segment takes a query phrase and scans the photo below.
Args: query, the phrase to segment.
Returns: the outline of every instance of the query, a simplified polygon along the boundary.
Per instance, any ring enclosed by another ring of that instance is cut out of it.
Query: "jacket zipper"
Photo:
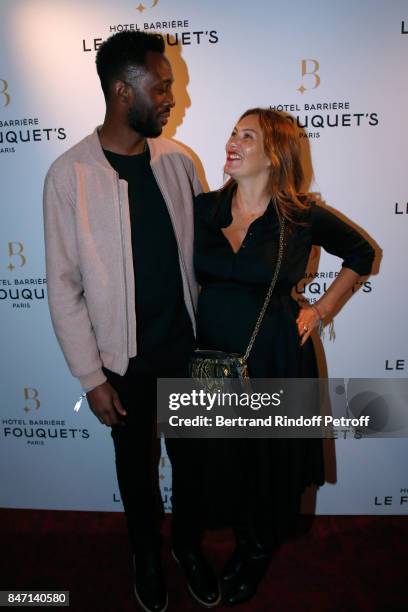
[[[172,223],[174,233],[176,240],[181,261],[183,267],[186,280],[190,297],[190,300],[193,312],[196,313],[196,310],[194,305],[194,301],[192,297],[191,290],[186,267],[182,250],[180,244],[176,229],[176,226],[172,209],[168,204],[159,180],[155,171],[152,165],[150,163],[153,174],[158,185],[167,207],[168,212]]]
[[[120,183],[116,172],[117,181],[118,199],[120,222],[121,243],[122,255],[122,268],[124,287],[124,302],[125,321],[126,323],[124,333],[124,341],[126,353],[126,359],[129,355],[129,346],[128,332],[129,328],[128,313],[128,295],[126,274],[125,255],[124,244],[123,231],[123,216],[121,199],[120,188]]]

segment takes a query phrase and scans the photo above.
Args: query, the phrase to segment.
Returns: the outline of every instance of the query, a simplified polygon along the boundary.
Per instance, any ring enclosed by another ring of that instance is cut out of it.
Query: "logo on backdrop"
[[[302,81],[300,86],[296,89],[302,94],[309,89],[315,89],[319,87],[321,81],[318,73],[319,67],[319,62],[315,59],[301,59],[301,73]],[[306,86],[303,84],[306,83]]]
[[[40,409],[41,403],[39,399],[39,393],[38,389],[28,387],[24,387],[24,401],[25,399],[24,411],[27,413],[31,411],[35,411]]]
[[[156,7],[159,1],[160,0],[152,0],[152,3],[150,7],[146,7],[143,3],[141,3],[135,8],[141,13],[142,13],[148,8],[152,8]]]
[[[8,82],[4,79],[0,78],[0,93],[2,97],[3,101],[3,105],[1,106],[5,107],[8,106],[11,100],[11,98],[8,89]]]
[[[8,251],[10,263],[7,267],[11,272],[17,267],[22,267],[26,265],[27,260],[24,254],[23,255],[24,249],[24,245],[20,242],[8,242]]]
[[[128,30],[133,31],[151,31],[159,34],[164,38],[165,42],[168,46],[178,46],[201,45],[211,46],[219,42],[219,33],[215,28],[209,29],[208,27],[202,28],[198,26],[189,18],[165,18],[164,20],[148,21],[148,12],[145,16],[145,21],[114,24],[107,26],[109,36],[115,33]],[[82,39],[82,51],[86,53],[98,51],[104,39],[100,36],[95,38],[91,37]],[[151,4],[146,2],[141,2],[136,8],[142,16],[147,9],[154,9],[158,4],[158,0],[150,0]]]
[[[163,507],[165,513],[171,513],[172,509],[172,497],[171,474],[171,468],[169,460],[167,457],[162,456],[160,459],[159,472],[159,482]],[[118,489],[112,493],[112,502],[115,504],[121,504],[122,500]]]
[[[406,360],[403,358],[389,358],[385,360],[385,368],[383,368],[387,371],[405,371],[406,369]]]
[[[403,20],[401,24],[401,35],[408,34],[408,24],[406,24],[404,20]]]
[[[162,498],[163,502],[164,511],[167,513],[171,512],[172,508],[172,497],[171,474],[171,466],[168,456],[162,454],[159,465],[159,478],[161,493]]]
[[[25,250],[24,243],[20,241],[10,241],[2,250],[5,255],[5,261],[0,256],[0,273],[2,269],[9,271],[6,278],[0,278],[0,303],[7,304],[16,310],[30,309],[33,304],[44,302],[46,298],[46,286],[47,280],[44,278],[36,278],[30,277],[22,278],[16,274],[23,272],[27,264],[27,256]]]
[[[329,132],[334,128],[351,128],[355,129],[363,127],[376,127],[379,123],[378,113],[374,112],[351,112],[351,106],[349,101],[329,101],[322,103],[308,103],[300,104],[296,103],[274,104],[270,105],[271,109],[288,113],[290,121],[295,122],[300,131],[300,137],[319,139],[323,133]]]
[[[298,299],[301,298],[305,298],[310,303],[316,302],[327,290],[334,280],[339,274],[339,270],[327,270],[304,274],[306,275],[294,286],[294,297]],[[367,280],[368,281],[358,281],[351,290],[351,294],[352,294],[359,290],[365,293],[371,293],[373,289],[371,281]]]
[[[161,493],[161,497],[163,502],[163,506],[165,513],[170,513],[172,510],[172,497],[171,474],[171,465],[169,460],[167,456],[162,454],[159,465],[159,482]],[[112,501],[114,504],[118,504],[122,503],[121,497],[119,491],[114,491],[112,495]]]
[[[164,512],[167,513],[171,513],[172,509],[172,487],[167,485],[165,485],[161,487],[161,495],[163,502]]]
[[[395,202],[394,210],[394,214],[397,215],[408,215],[408,201],[404,203],[400,202]]]
[[[0,438],[2,444],[6,441],[17,441],[34,447],[43,446],[48,443],[65,440],[71,441],[86,440],[90,438],[89,430],[70,426],[65,420],[51,419],[43,418],[41,414],[43,406],[40,389],[33,387],[24,387],[21,391],[20,395],[22,408],[25,413],[25,418],[5,417],[1,417]]]
[[[269,108],[288,113],[289,119],[296,123],[302,137],[318,139],[333,128],[347,128],[374,127],[379,124],[378,113],[359,108],[353,113],[349,101],[329,100],[325,102],[313,102],[303,103],[297,102],[272,104]],[[296,89],[303,97],[306,91],[310,94],[321,86],[322,81],[319,72],[321,65],[317,59],[302,59],[300,63],[301,83]]]
[[[393,495],[393,494],[384,495],[384,494],[374,496],[374,505],[378,511],[378,507],[405,507],[408,511],[408,487],[402,487],[398,493]]]
[[[28,118],[15,118],[0,120],[0,153],[15,153],[19,145],[33,144],[49,142],[62,141],[66,139],[66,132],[64,127],[41,127],[39,118]],[[2,91],[4,97],[6,95],[10,98],[6,91]],[[2,81],[0,78],[0,86]]]

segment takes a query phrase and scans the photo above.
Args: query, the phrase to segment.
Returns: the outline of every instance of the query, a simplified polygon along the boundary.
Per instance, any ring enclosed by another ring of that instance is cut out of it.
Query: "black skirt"
[[[324,481],[324,471],[322,441],[318,439],[272,438],[225,438],[208,440],[205,464],[205,487],[207,527],[236,527],[242,525],[250,525],[260,539],[280,543],[289,535],[296,524],[302,494],[308,485],[322,485]],[[250,376],[254,378],[313,378],[318,375],[313,345],[310,339],[301,348],[295,321],[299,308],[297,304],[288,294],[279,293],[274,295],[248,360]],[[199,298],[198,319],[198,339],[200,348],[244,353],[262,303],[262,293],[242,287],[228,285],[224,287],[218,284],[203,287]]]

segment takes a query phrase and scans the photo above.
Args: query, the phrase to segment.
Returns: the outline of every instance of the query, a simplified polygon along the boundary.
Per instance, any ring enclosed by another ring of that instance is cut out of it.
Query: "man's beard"
[[[129,108],[128,115],[128,123],[130,127],[138,133],[145,137],[156,137],[160,135],[163,128],[159,121],[153,114],[152,110],[148,109],[144,109],[134,106],[133,108]]]

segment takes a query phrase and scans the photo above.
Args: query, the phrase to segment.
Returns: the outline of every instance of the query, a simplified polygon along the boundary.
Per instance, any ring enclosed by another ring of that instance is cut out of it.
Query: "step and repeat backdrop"
[[[334,318],[335,340],[317,344],[323,373],[331,377],[406,378],[408,366],[408,327],[406,323],[408,198],[407,172],[408,44],[408,6],[405,0],[315,0],[259,1],[119,0],[2,0],[0,11],[0,142],[1,198],[0,252],[1,373],[0,418],[0,507],[121,511],[122,507],[115,477],[113,449],[108,429],[100,425],[84,403],[78,414],[72,410],[81,390],[77,381],[71,377],[53,333],[48,312],[42,224],[42,190],[44,177],[52,161],[104,121],[104,102],[95,68],[95,53],[102,41],[113,33],[128,29],[160,32],[164,36],[175,76],[176,105],[165,135],[185,144],[193,155],[206,188],[218,188],[223,182],[224,145],[236,120],[243,111],[253,106],[271,106],[290,113],[301,129],[308,188],[357,227],[362,228],[377,251],[375,273],[355,287],[352,298]],[[407,439],[340,439],[326,443],[328,483],[305,501],[305,508],[320,514],[403,514],[408,512]],[[314,301],[323,293],[335,277],[342,262],[323,252],[312,261],[311,271],[293,288],[296,295]],[[159,469],[165,508],[171,509],[171,469],[164,451]]]

